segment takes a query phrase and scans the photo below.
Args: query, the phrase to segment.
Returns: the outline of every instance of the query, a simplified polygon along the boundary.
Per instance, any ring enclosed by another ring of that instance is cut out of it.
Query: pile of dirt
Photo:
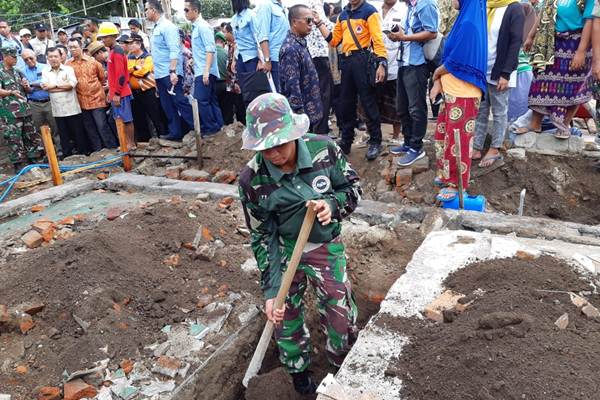
[[[248,292],[260,297],[257,272],[249,277],[240,270],[240,265],[251,256],[250,250],[241,245],[248,240],[236,227],[244,225],[238,208],[224,209],[214,202],[178,204],[162,202],[131,211],[122,218],[97,224],[92,222],[79,226],[74,237],[15,256],[0,265],[2,279],[0,283],[1,303],[11,307],[30,302],[45,304],[44,310],[33,316],[34,327],[24,335],[17,331],[1,333],[0,393],[12,393],[14,399],[32,399],[33,389],[39,385],[60,386],[64,369],[70,372],[88,368],[94,362],[108,358],[117,363],[124,359],[138,359],[149,351],[144,347],[155,342],[164,334],[160,331],[165,325],[178,323],[195,316],[209,303],[228,297],[230,293]],[[202,241],[219,242],[214,258],[210,261],[196,257],[190,247],[199,227],[199,222],[203,223]],[[14,368],[18,365],[25,366],[28,373],[21,374]]]
[[[584,315],[571,299],[570,293],[584,294],[591,304],[600,305],[600,296],[592,293],[593,287],[574,272],[573,267],[551,257],[545,256],[535,260],[504,259],[481,262],[458,271],[446,279],[445,286],[463,294],[473,301],[464,311],[448,319],[452,323],[436,323],[413,320],[382,318],[378,323],[391,325],[411,339],[399,358],[392,361],[385,375],[399,377],[403,381],[402,395],[408,399],[473,399],[484,400],[517,399],[589,399],[598,397],[597,369],[600,364],[600,322]],[[554,322],[565,313],[569,316],[566,329],[560,329]],[[470,296],[474,291],[479,295]]]
[[[496,210],[512,214],[516,214],[519,204],[519,194],[522,189],[526,188],[526,197],[524,214],[530,216],[537,216],[588,224],[600,224],[600,212],[595,201],[600,195],[600,182],[597,172],[591,167],[593,160],[577,157],[563,157],[532,154],[527,153],[527,161],[507,159],[505,165],[475,179],[469,191],[474,194],[483,194],[491,206]]]
[[[186,201],[176,196],[165,201],[148,202],[132,209],[108,210],[106,219],[90,215],[74,224],[72,237],[48,243],[36,249],[20,252],[13,247],[6,259],[0,260],[0,294],[0,303],[13,308],[25,303],[42,303],[44,307],[33,316],[33,327],[24,334],[3,324],[0,305],[0,393],[11,393],[14,399],[30,399],[38,386],[61,387],[63,371],[71,372],[88,368],[99,360],[110,359],[109,369],[114,371],[122,360],[143,361],[153,358],[153,350],[147,345],[162,342],[165,326],[183,324],[191,318],[200,318],[209,302],[224,301],[240,293],[247,293],[262,304],[258,270],[248,273],[239,266],[252,257],[241,211],[236,203],[221,201]],[[349,257],[348,266],[359,308],[359,328],[379,309],[379,303],[391,285],[401,273],[422,239],[417,229],[399,225],[395,231],[385,227],[373,227],[357,221],[346,223],[357,226],[344,237]],[[313,290],[307,292],[307,321],[315,348],[312,369],[318,382],[329,372],[335,372],[329,365],[325,355],[325,338],[320,329]],[[215,256],[197,257],[191,245],[196,237],[214,248]],[[272,343],[261,372],[266,373],[280,367],[276,348]],[[247,359],[231,367],[236,375],[243,374],[251,353]],[[244,396],[241,383],[233,381],[229,385],[237,385],[240,398]]]

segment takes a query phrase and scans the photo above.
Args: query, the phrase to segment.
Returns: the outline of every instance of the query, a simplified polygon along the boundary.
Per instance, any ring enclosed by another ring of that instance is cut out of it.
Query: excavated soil
[[[470,399],[485,400],[528,399],[536,400],[549,399],[597,399],[600,386],[597,379],[597,371],[600,366],[600,323],[587,317],[572,303],[568,292],[585,294],[588,301],[596,306],[600,305],[600,296],[591,294],[592,286],[578,275],[570,266],[559,260],[546,256],[532,261],[513,259],[492,260],[475,264],[454,273],[445,280],[446,287],[467,295],[467,300],[475,300],[463,313],[448,315],[445,324],[414,320],[383,318],[377,322],[410,336],[410,342],[397,360],[392,361],[385,375],[399,377],[403,381],[402,393],[405,399]],[[566,329],[560,330],[554,323],[565,312],[570,320]],[[471,295],[477,290],[480,295]]]
[[[38,386],[62,386],[62,373],[89,368],[94,362],[109,358],[112,371],[122,359],[138,360],[152,358],[152,351],[144,347],[165,337],[161,330],[165,325],[178,323],[196,315],[207,302],[225,299],[232,293],[248,292],[261,303],[258,271],[249,275],[240,270],[240,265],[252,256],[244,230],[236,229],[244,226],[241,211],[235,202],[228,210],[220,207],[218,202],[187,201],[174,197],[165,202],[147,203],[122,212],[115,220],[95,222],[93,217],[76,224],[73,238],[57,241],[47,246],[11,255],[0,263],[0,303],[12,307],[31,301],[45,303],[45,308],[33,317],[35,326],[25,335],[0,323],[0,393],[11,393],[15,400],[30,399]],[[387,229],[384,239],[364,241],[367,235],[355,234],[343,239],[348,246],[348,270],[353,283],[359,310],[359,324],[361,328],[378,309],[384,294],[401,273],[422,240],[419,230],[400,225],[395,232]],[[313,292],[308,291],[308,323],[315,347],[312,370],[319,381],[331,370],[325,356],[325,339],[319,329]],[[189,246],[196,235],[201,223],[207,230],[200,243],[219,240],[224,243],[211,261],[198,260]],[[227,365],[210,365],[211,371],[230,367],[234,376],[242,375],[252,354],[244,348]],[[269,372],[280,366],[276,349],[272,342],[261,372]],[[245,397],[240,382],[227,382],[229,392]],[[90,325],[85,332],[74,317]],[[27,373],[17,373],[17,366],[27,366]],[[178,265],[167,265],[179,256]],[[245,338],[250,343],[256,338]]]
[[[593,161],[578,157],[560,157],[539,155],[527,153],[527,161],[509,159],[505,165],[479,178],[475,178],[469,192],[476,194],[484,194],[492,207],[496,210],[512,214],[516,214],[519,204],[519,194],[523,188],[527,189],[524,215],[544,217],[588,224],[600,224],[600,212],[595,201],[600,197],[600,182],[598,172],[592,167]]]

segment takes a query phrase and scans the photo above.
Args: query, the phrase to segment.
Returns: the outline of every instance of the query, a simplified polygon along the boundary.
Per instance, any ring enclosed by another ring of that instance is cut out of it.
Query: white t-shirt
[[[408,11],[408,7],[404,1],[398,0],[394,6],[389,10],[385,17],[383,17],[382,3],[377,3],[376,7],[382,19],[381,27],[383,31],[392,30],[392,27],[396,25],[402,29],[404,26]],[[390,40],[384,33],[383,35],[384,44],[386,48],[388,59],[388,80],[393,80],[397,79],[399,65],[398,64],[398,58],[401,42],[395,42]]]
[[[498,82],[491,79],[491,73],[496,60],[498,36],[504,15],[507,9],[507,6],[496,9],[490,29],[488,33],[488,53],[487,76],[487,82],[492,85],[496,85]],[[517,79],[517,72],[516,70],[511,73],[509,80],[509,87],[512,88],[516,87]]]

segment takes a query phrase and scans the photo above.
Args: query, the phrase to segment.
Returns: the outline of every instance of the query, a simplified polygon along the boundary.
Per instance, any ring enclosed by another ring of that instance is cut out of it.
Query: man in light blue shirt
[[[23,71],[26,66],[24,62],[21,57],[23,46],[14,36],[11,31],[11,27],[5,19],[0,18],[0,48],[5,48],[9,47],[17,49],[17,60],[16,69]],[[2,61],[2,57],[0,55],[0,61]]]
[[[237,47],[238,57],[235,71],[239,74],[251,73],[257,70],[258,62],[258,50],[257,39],[258,35],[256,19],[256,15],[254,11],[249,8],[250,4],[249,0],[232,0],[232,5],[234,13],[231,20],[231,24]]]
[[[223,125],[223,120],[221,111],[218,104],[218,100],[216,92],[216,80],[220,77],[217,64],[216,49],[213,30],[200,14],[201,7],[199,0],[189,0],[184,3],[185,17],[193,24],[192,39],[192,51],[194,62],[194,96],[198,102],[199,112],[201,116],[201,132],[202,136],[207,136],[219,132]]]
[[[423,47],[426,42],[436,38],[439,24],[439,13],[436,0],[409,0],[408,5],[408,14],[403,29],[396,33],[391,32],[387,34],[389,40],[402,42],[400,64],[397,82],[397,109],[402,125],[404,143],[400,146],[391,147],[390,152],[396,154],[404,153],[397,163],[401,166],[408,166],[426,155],[423,149],[423,141],[427,128],[427,84],[430,73],[428,63],[424,56]]]
[[[42,70],[47,69],[48,65],[37,62],[35,53],[32,49],[25,48],[22,53],[22,58],[26,67],[22,70],[27,81],[27,85],[24,86],[32,113],[32,120],[38,131],[41,125],[49,125],[57,148],[59,148],[59,138],[58,131],[55,120],[53,116],[50,100],[49,93],[41,88]]]
[[[167,117],[169,134],[162,139],[180,141],[187,132],[192,129],[194,125],[192,109],[188,99],[183,92],[183,65],[178,63],[181,47],[178,28],[164,16],[161,3],[157,0],[147,0],[145,6],[145,12],[147,19],[155,24],[153,30],[151,38],[151,52],[154,64],[154,73],[161,105]]]
[[[257,38],[261,48],[264,58],[264,64],[262,68],[264,71],[272,73],[273,80],[278,91],[279,91],[279,52],[289,30],[289,23],[285,8],[279,0],[265,0],[256,7],[256,19],[258,35]]]

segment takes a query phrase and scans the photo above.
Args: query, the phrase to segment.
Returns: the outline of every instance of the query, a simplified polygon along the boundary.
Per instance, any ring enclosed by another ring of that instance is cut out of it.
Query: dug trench
[[[161,398],[223,400],[296,399],[289,376],[278,372],[279,363],[276,349],[272,342],[260,373],[276,377],[260,381],[245,392],[241,382],[264,323],[261,313],[254,319],[242,317],[262,306],[258,270],[253,267],[248,235],[239,206],[235,202],[190,200],[174,197],[132,205],[129,209],[109,210],[108,216],[88,215],[77,219],[69,236],[51,241],[38,248],[25,251],[17,237],[10,247],[6,259],[0,260],[0,312],[6,306],[5,313],[0,315],[0,393],[12,394],[12,400],[38,398],[44,386],[63,392],[65,375],[99,366],[96,372],[80,377],[89,390],[100,393],[112,390],[118,381],[128,383],[127,390],[136,391],[136,399],[150,398],[151,388],[164,390]],[[389,287],[401,274],[422,239],[418,229],[401,224],[392,229],[352,220],[345,223],[343,238],[348,247],[348,269],[359,309],[360,328],[376,312]],[[308,293],[308,325],[315,345],[312,370],[318,380],[332,371],[326,360],[323,335],[319,331],[313,293]],[[173,378],[160,371],[163,360],[177,364]],[[212,329],[199,343],[190,335],[208,327]],[[173,341],[182,331],[186,341],[175,346]]]

